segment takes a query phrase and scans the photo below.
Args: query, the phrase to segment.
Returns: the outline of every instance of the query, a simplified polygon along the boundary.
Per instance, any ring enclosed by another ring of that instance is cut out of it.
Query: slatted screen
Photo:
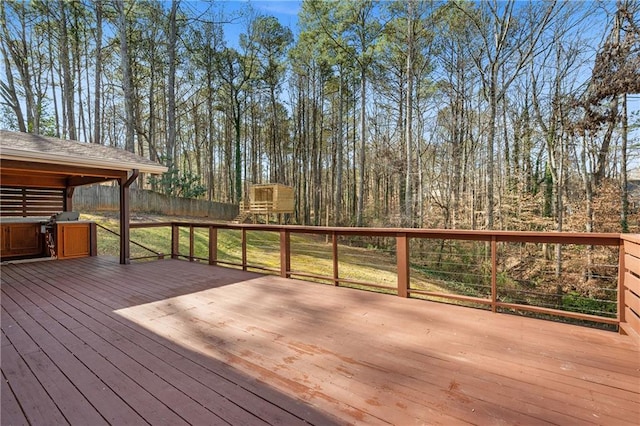
[[[45,217],[64,210],[64,190],[60,189],[16,188],[18,187],[0,187],[0,216],[10,216],[27,217],[40,216]]]

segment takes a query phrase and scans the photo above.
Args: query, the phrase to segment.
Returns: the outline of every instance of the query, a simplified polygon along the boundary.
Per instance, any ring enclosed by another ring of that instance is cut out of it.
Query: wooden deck
[[[119,265],[115,259],[99,258],[2,265],[2,360],[1,425],[186,424],[398,424],[594,424],[613,425],[636,424],[640,416],[640,346],[630,338],[610,332],[453,306],[273,277],[175,260]]]

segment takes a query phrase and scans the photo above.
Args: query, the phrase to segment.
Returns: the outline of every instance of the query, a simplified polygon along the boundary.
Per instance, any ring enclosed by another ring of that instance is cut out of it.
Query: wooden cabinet
[[[0,259],[4,260],[43,257],[47,257],[51,255],[49,248],[46,243],[43,232],[44,222],[40,221],[30,221],[26,219],[8,221],[0,224]],[[92,222],[70,221],[56,223],[53,232],[53,239],[55,243],[55,253],[58,259],[74,258],[97,255],[96,224]]]
[[[95,238],[95,224],[88,222],[58,222],[56,225],[56,254],[59,259],[64,259],[90,256],[95,255],[95,250],[94,246]]]
[[[0,233],[2,240],[0,244],[0,257],[22,257],[37,256],[43,254],[43,236],[40,231],[41,225],[38,223],[12,223],[0,225]]]

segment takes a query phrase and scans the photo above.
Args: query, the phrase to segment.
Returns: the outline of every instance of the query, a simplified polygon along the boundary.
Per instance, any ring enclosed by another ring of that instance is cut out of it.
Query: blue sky
[[[297,0],[281,0],[277,1],[269,0],[256,0],[248,1],[226,0],[219,0],[214,2],[214,8],[221,10],[230,15],[236,15],[252,7],[257,14],[262,15],[274,16],[279,20],[282,25],[288,27],[296,35],[298,31],[297,25],[298,19],[297,15],[301,8],[301,1]],[[233,47],[237,46],[239,35],[246,31],[246,21],[240,18],[236,20],[236,23],[225,25],[224,30],[227,43]]]

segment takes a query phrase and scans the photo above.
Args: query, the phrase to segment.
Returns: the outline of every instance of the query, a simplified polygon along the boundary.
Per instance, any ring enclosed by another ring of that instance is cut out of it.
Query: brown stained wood
[[[636,242],[627,240],[624,241],[624,246],[625,252],[637,258],[640,258],[640,242]]]
[[[5,174],[9,175],[30,176],[45,176],[50,174],[54,174],[66,177],[69,176],[83,176],[104,177],[112,179],[126,178],[127,172],[119,170],[100,168],[65,165],[45,163],[40,162],[36,163],[27,161],[23,161],[0,159],[0,168],[2,168],[3,179]]]
[[[291,276],[291,262],[290,249],[291,245],[290,238],[290,233],[283,229],[280,233],[280,277],[287,278]],[[245,231],[243,230],[243,236]]]
[[[426,238],[452,240],[491,241],[494,236],[498,242],[523,242],[568,244],[618,246],[621,238],[621,234],[613,233],[546,232],[524,231],[503,231],[469,230],[397,228],[370,228],[282,225],[242,224],[233,224],[228,223],[214,225],[220,229],[241,229],[278,232],[285,229],[291,233],[325,235],[333,233],[340,236],[347,235],[391,237],[399,233],[406,233],[409,238]],[[186,227],[190,226],[203,227],[211,226],[211,223],[177,222],[171,222],[172,225]],[[629,235],[624,238],[630,241],[640,241],[640,237]],[[158,226],[158,223],[139,223],[138,227]]]
[[[156,354],[171,364],[172,368],[178,368],[191,376],[191,380],[182,378],[182,382],[193,385],[201,383],[218,390],[212,395],[212,390],[206,389],[209,393],[204,392],[200,389],[187,393],[232,424],[260,424],[260,419],[264,418],[271,424],[295,424],[299,422],[298,418],[281,409],[274,410],[272,404],[256,396],[256,394],[267,393],[270,401],[279,402],[280,398],[263,388],[252,386],[235,377],[232,383],[223,377],[217,376],[199,365],[197,355],[185,350],[187,357],[178,355],[150,340],[146,340],[137,332],[128,331],[133,335],[129,339],[152,354]],[[315,424],[332,424],[331,420],[323,415],[318,415],[304,407],[298,407],[298,403],[294,401],[294,407],[287,407],[293,411],[302,410],[301,416]],[[78,281],[78,288],[84,290],[88,288],[87,293],[92,295],[86,300],[90,303],[95,297],[90,283],[85,281]],[[71,278],[64,282],[65,292],[73,292],[67,284],[75,279]],[[172,371],[166,367],[157,369],[164,374],[172,375]],[[109,314],[112,316],[109,327],[113,328],[114,319],[121,319],[119,315]],[[139,281],[154,280],[154,276],[141,276]],[[46,281],[54,284],[58,282],[47,277]],[[122,340],[123,335],[120,331],[118,341]],[[127,327],[120,326],[116,328],[127,330]],[[70,298],[70,300],[79,303],[78,299]],[[96,317],[96,311],[92,312],[91,317]],[[105,311],[111,314],[112,308]],[[75,294],[80,299],[84,298],[80,295]],[[250,391],[242,389],[246,386]],[[203,365],[207,362],[199,362]],[[150,333],[151,338],[155,336]]]
[[[625,307],[625,318],[626,322],[631,328],[633,330],[638,334],[640,334],[640,313],[632,311],[629,307]]]
[[[409,241],[406,234],[398,234],[396,238],[397,286],[397,295],[404,298],[408,298],[408,290],[410,286],[410,264],[409,260],[410,256]]]
[[[7,378],[2,374],[0,386],[0,394],[2,413],[1,411],[1,416],[3,424],[9,424],[18,426],[29,425],[29,423],[24,414],[13,392],[9,386]]]
[[[625,277],[624,279],[625,287],[633,292],[637,295],[640,295],[640,278],[637,277],[628,272],[626,272],[624,276]]]
[[[625,290],[625,303],[627,307],[640,314],[640,296],[629,291],[630,290]]]
[[[12,346],[2,347],[2,373],[7,379],[28,420],[32,424],[53,425],[66,424],[68,423],[54,402],[49,396],[27,364]],[[2,410],[4,414],[4,406]]]
[[[633,242],[637,244],[640,244],[640,234],[621,234],[621,239],[625,241]]]
[[[111,366],[144,388],[143,392],[111,385],[110,392],[137,407],[145,395],[185,417],[186,406],[178,404],[180,392],[231,424],[253,424],[261,420],[271,424],[290,424],[305,421],[310,424],[354,423],[359,424],[496,424],[634,424],[640,414],[640,346],[627,336],[587,328],[379,294],[173,260],[119,266],[116,259],[94,258],[2,266],[3,351],[6,339],[17,342],[27,351],[41,349],[74,385],[84,374],[107,383],[114,372],[99,368],[77,368],[82,374],[70,374],[68,359],[58,354],[73,350],[87,367],[101,364],[84,353],[90,351],[103,353]],[[96,403],[86,386],[76,386],[89,402]],[[172,387],[169,394],[158,388],[162,379]],[[15,331],[26,327],[28,334]]]
[[[625,267],[627,270],[632,272],[637,275],[640,275],[640,258],[633,256],[627,252],[625,255],[624,263]]]
[[[156,397],[170,401],[177,407],[174,411],[191,424],[210,423],[208,424],[223,423],[218,419],[217,423],[214,414],[203,409],[201,405],[188,398],[182,393],[175,390],[170,382],[159,382],[162,380],[150,370],[142,368],[144,364],[139,364],[132,358],[128,357],[120,350],[108,342],[116,336],[109,334],[102,339],[94,331],[84,327],[76,327],[73,331],[74,335],[93,348],[109,361],[131,377],[138,383],[143,384],[146,389],[155,387],[160,390],[156,395]],[[36,303],[32,306],[36,309],[42,309],[54,319],[64,314],[52,306],[45,299],[40,297],[35,293],[22,289],[24,292],[23,296]],[[89,419],[78,419],[77,424],[96,424],[97,421]],[[72,392],[67,392],[68,397],[73,396]],[[16,292],[20,292],[21,288],[15,288]],[[144,353],[140,356],[144,361]]]
[[[332,260],[333,282],[334,286],[339,286],[339,254],[338,239],[336,234],[332,232]]]
[[[208,263],[211,265],[216,265],[217,261],[217,228],[209,227],[209,234]]]

